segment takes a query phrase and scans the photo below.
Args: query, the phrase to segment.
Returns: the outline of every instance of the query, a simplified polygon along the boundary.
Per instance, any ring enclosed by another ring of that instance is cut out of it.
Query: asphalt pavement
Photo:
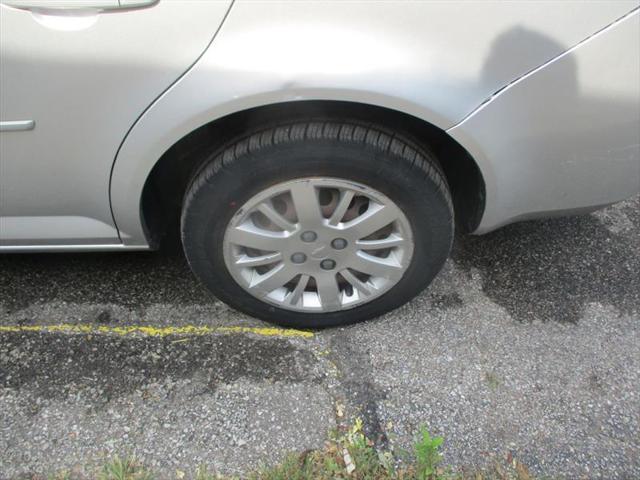
[[[384,450],[408,448],[421,425],[445,437],[445,463],[455,466],[481,466],[510,453],[534,472],[552,477],[626,479],[640,477],[640,196],[604,210],[585,216],[519,223],[481,237],[457,237],[453,255],[430,288],[409,304],[378,319],[358,325],[305,334],[272,329],[270,325],[238,313],[211,297],[193,277],[179,252],[99,254],[33,254],[0,256],[0,478],[29,478],[65,469],[86,473],[108,456],[132,454],[167,478],[175,478],[176,470],[191,472],[201,464],[221,473],[236,474],[280,460],[285,453],[321,446],[332,429],[361,417],[368,435]]]

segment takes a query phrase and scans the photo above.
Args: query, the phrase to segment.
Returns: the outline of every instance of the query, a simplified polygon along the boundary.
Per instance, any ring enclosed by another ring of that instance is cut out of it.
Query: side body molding
[[[453,127],[501,88],[560,54],[627,13],[636,5],[636,1],[575,3],[559,2],[541,8],[537,1],[512,3],[495,2],[248,2],[237,0],[212,44],[196,64],[146,111],[127,136],[115,160],[110,187],[113,215],[125,246],[146,244],[140,213],[141,195],[146,180],[154,165],[173,144],[200,126],[233,113],[264,105],[305,100],[340,100],[381,106],[410,114],[444,129]]]

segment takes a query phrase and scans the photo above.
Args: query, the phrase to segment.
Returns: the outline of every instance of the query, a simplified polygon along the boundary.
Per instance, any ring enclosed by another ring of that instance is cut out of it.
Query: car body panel
[[[539,2],[335,2],[249,2],[237,1],[212,45],[194,67],[147,111],[129,134],[116,160],[111,186],[114,215],[124,243],[138,245],[146,241],[137,206],[144,183],[155,163],[176,141],[202,125],[232,113],[263,105],[306,100],[339,100],[377,105],[410,114],[444,129],[454,126],[498,90],[615,21],[637,6],[638,2],[557,2],[541,8]]]
[[[2,131],[0,139],[0,246],[49,246],[122,245],[110,211],[109,180],[116,153],[127,132],[147,106],[187,70],[210,43],[231,2],[185,2],[165,0],[145,9],[105,12],[97,10],[24,10],[1,6],[0,24],[1,61],[0,118],[3,122],[33,120],[36,128],[26,131]]]
[[[447,132],[463,144],[480,165],[486,185],[485,212],[476,233],[485,233],[512,221],[589,211],[626,198],[640,191],[640,12],[637,10],[615,25],[590,38],[581,45],[506,88],[458,125]]]

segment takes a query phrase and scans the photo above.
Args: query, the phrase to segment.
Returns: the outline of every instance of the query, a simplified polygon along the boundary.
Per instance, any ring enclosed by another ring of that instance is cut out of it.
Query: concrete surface
[[[313,337],[266,336],[259,329],[268,325],[233,311],[210,297],[193,278],[181,255],[164,253],[7,255],[0,257],[0,348],[0,478],[15,478],[67,469],[87,471],[107,455],[132,453],[168,478],[175,478],[175,469],[190,471],[202,463],[219,472],[239,474],[257,465],[274,463],[287,452],[320,446],[330,430],[361,416],[371,438],[382,448],[408,448],[421,424],[445,438],[445,460],[453,466],[482,465],[509,452],[540,474],[570,478],[640,478],[640,196],[592,215],[517,224],[485,236],[457,238],[454,254],[430,289],[406,306],[379,319],[347,328],[316,332]],[[195,336],[173,335],[117,334],[117,327],[129,325],[166,326],[257,326],[255,333],[219,332]],[[83,333],[29,330],[32,326],[62,324],[103,326],[103,331]]]

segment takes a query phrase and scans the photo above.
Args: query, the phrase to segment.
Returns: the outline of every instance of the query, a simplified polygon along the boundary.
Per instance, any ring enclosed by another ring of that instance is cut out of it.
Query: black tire
[[[407,302],[426,287],[442,267],[450,252],[453,236],[453,211],[451,197],[443,174],[432,154],[399,135],[387,132],[377,126],[366,126],[352,122],[312,121],[278,126],[253,133],[235,141],[220,151],[211,153],[190,183],[183,202],[181,225],[183,247],[192,270],[216,297],[235,308],[258,318],[288,327],[317,328],[350,324],[383,314]],[[412,261],[401,280],[386,293],[360,306],[335,312],[311,313],[289,311],[258,300],[237,284],[228,271],[224,260],[222,243],[226,227],[237,209],[257,193],[271,185],[305,176],[322,176],[347,179],[367,185],[389,197],[404,213],[411,225],[415,242]]]

